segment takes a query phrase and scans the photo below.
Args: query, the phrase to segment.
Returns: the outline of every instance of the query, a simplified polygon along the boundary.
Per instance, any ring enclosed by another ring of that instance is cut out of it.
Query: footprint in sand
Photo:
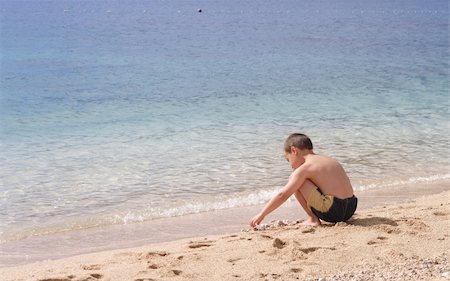
[[[164,257],[169,255],[169,253],[164,251],[155,251],[151,252],[144,252],[140,253],[137,255],[137,259],[141,261],[142,260],[147,260],[151,259],[155,257]]]
[[[205,241],[197,242],[191,241],[188,246],[189,248],[194,249],[200,248],[213,246],[214,241]]]
[[[384,240],[388,239],[388,238],[383,236],[379,236],[375,239],[371,240],[367,242],[368,245],[372,245],[377,244]]]
[[[52,278],[38,279],[38,281],[71,281],[75,279],[77,277],[73,275],[68,275],[70,276],[60,278],[58,277]],[[103,275],[96,273],[91,274],[85,278],[77,279],[75,280],[85,281],[99,280],[100,279],[104,276]]]
[[[167,272],[168,276],[178,276],[182,274],[182,271],[177,269],[173,269],[168,271]],[[134,279],[134,281],[155,281],[155,279],[148,277],[142,277]],[[139,273],[145,275],[148,272],[143,271]]]
[[[410,220],[406,220],[406,224],[410,227],[413,227],[415,230],[420,231],[428,230],[429,228],[429,226],[423,222],[418,219],[414,219]]]
[[[308,254],[312,252],[316,252],[315,251],[323,249],[324,250],[331,250],[333,251],[337,249],[334,247],[308,247],[306,248],[299,248],[300,251],[306,254]]]
[[[249,237],[240,237],[240,238],[236,240],[232,240],[232,241],[245,240],[251,241],[253,238]],[[230,240],[229,242],[231,242]]]
[[[236,238],[240,237],[236,234],[231,234],[233,235],[230,235],[226,236],[220,238],[222,239],[228,239],[227,242],[231,242],[239,240],[240,239],[229,239],[232,238]]]
[[[432,215],[439,216],[446,216],[449,214],[446,212],[436,211],[432,213],[434,214]]]
[[[174,270],[170,270],[169,273],[174,275],[177,276],[181,275],[182,273],[182,271],[181,270],[173,269]]]
[[[309,253],[317,251],[320,248],[318,247],[308,247],[306,248],[299,248],[300,251],[306,254],[310,254]]]
[[[150,264],[148,267],[148,269],[158,269],[159,267],[155,264]]]
[[[241,260],[241,258],[235,258],[233,259],[228,259],[227,262],[232,263],[230,264],[235,265],[235,262]]]
[[[401,233],[400,229],[399,228],[388,225],[377,225],[372,227],[373,229],[382,231],[388,234],[397,234]]]
[[[308,258],[308,256],[309,254],[319,250],[336,250],[336,248],[332,247],[313,247],[315,246],[309,247],[298,247],[298,244],[291,249],[291,257],[292,261],[303,260],[309,259]]]
[[[38,281],[70,281],[73,279],[71,278],[66,278],[64,277],[60,278],[56,277],[54,278],[48,278],[42,279],[38,279]]]
[[[81,268],[84,270],[100,270],[102,267],[102,265],[97,264],[94,264],[90,265],[81,265]]]

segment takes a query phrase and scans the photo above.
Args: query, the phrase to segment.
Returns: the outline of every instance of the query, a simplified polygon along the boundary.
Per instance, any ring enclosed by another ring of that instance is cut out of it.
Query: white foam
[[[141,215],[135,214],[131,212],[128,212],[125,216],[115,215],[114,222],[114,224],[120,224],[118,223],[127,224],[133,222],[143,222],[145,219],[145,217]]]
[[[243,195],[239,195],[235,197],[229,198],[222,201],[217,201],[202,203],[190,203],[179,207],[171,208],[164,210],[160,210],[159,213],[162,217],[170,217],[203,212],[226,209],[230,208],[239,207],[245,206],[256,205],[264,203],[272,197],[278,191],[274,190],[264,190],[260,192]]]
[[[356,190],[360,190],[362,191],[370,189],[391,187],[410,184],[425,183],[427,183],[441,180],[445,180],[450,179],[450,173],[448,174],[440,174],[422,177],[412,177],[408,179],[404,180],[397,180],[386,182],[388,181],[383,181],[376,183],[366,185],[358,186],[355,187]]]

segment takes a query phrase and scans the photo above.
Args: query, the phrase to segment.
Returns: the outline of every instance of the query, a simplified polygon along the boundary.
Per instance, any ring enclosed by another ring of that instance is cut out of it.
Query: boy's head
[[[304,156],[312,152],[313,146],[311,141],[307,135],[296,133],[290,135],[285,141],[284,146],[285,154],[285,158],[290,164],[293,169],[295,169],[302,165],[305,161]]]
[[[289,163],[294,170],[296,169],[305,163],[305,155],[310,154],[313,148],[311,140],[306,135],[302,134],[291,134],[284,142],[284,157]]]
[[[303,134],[298,133],[294,133],[294,134],[289,135],[284,144],[284,149],[286,153],[291,153],[291,147],[295,147],[301,150],[313,150],[313,145],[309,137]]]

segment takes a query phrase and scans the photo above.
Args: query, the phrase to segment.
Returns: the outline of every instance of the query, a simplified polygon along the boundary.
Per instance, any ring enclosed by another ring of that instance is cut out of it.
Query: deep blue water
[[[0,232],[2,240],[89,226],[151,219],[161,217],[265,202],[275,190],[283,185],[290,171],[282,156],[282,142],[291,132],[304,132],[311,136],[317,152],[332,155],[343,163],[356,189],[383,188],[406,182],[417,183],[449,177],[449,1],[348,1],[332,1],[115,1],[1,1],[1,21]]]

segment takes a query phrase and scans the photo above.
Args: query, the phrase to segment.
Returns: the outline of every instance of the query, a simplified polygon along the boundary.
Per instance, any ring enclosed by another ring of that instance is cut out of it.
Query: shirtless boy
[[[326,156],[316,155],[313,151],[313,146],[311,140],[305,134],[292,134],[286,140],[284,146],[286,160],[289,162],[294,171],[291,174],[287,183],[281,191],[268,202],[261,212],[250,220],[251,227],[255,227],[270,213],[276,209],[283,203],[293,194],[308,215],[308,219],[301,224],[305,225],[319,226],[322,220],[329,222],[339,222],[348,220],[355,212],[357,205],[357,199],[354,195],[352,186],[348,177],[342,166],[335,160]]]

